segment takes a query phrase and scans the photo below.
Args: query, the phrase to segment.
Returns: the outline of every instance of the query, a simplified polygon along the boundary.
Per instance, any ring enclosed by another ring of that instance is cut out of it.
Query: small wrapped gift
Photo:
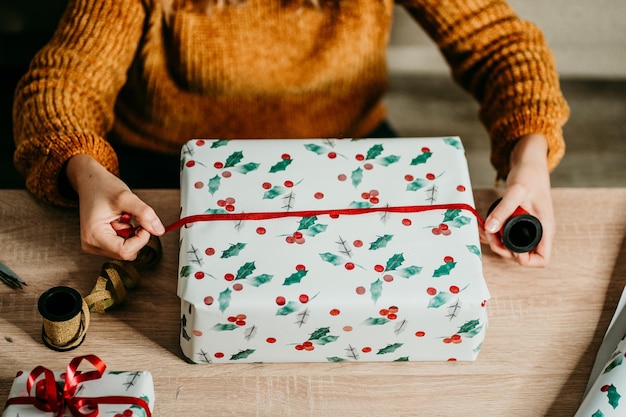
[[[181,222],[178,294],[182,302],[181,349],[189,361],[196,363],[258,362],[422,361],[475,360],[487,328],[486,304],[489,294],[483,278],[478,223],[463,146],[458,137],[430,138],[299,140],[191,140],[181,149]]]
[[[63,417],[111,416],[116,417],[151,417],[155,399],[152,376],[149,371],[121,372],[105,371],[106,366],[102,360],[92,354],[73,358],[65,372],[49,370],[39,365],[31,371],[19,371],[14,381],[2,417],[52,416]],[[97,369],[85,372],[78,369],[82,360],[92,364]]]

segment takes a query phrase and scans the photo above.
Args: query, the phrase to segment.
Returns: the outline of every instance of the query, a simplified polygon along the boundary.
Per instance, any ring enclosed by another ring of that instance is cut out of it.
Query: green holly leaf
[[[477,335],[481,332],[483,326],[479,323],[481,322],[477,319],[473,319],[475,320],[470,320],[465,323],[461,326],[457,332],[459,334],[464,334],[468,337],[473,337]]]
[[[220,311],[223,312],[229,307],[231,299],[231,295],[232,291],[228,288],[225,289],[225,290],[220,293],[218,298],[219,306]]]
[[[465,216],[459,216],[449,223],[449,225],[453,227],[460,228],[466,225],[471,223],[472,218]]]
[[[360,167],[356,169],[351,173],[351,178],[353,186],[356,188],[362,182],[363,176],[363,171]]]
[[[406,191],[415,191],[419,190],[425,186],[426,186],[428,182],[426,180],[418,178],[408,184],[406,188]]]
[[[255,171],[261,165],[258,163],[250,162],[235,168],[233,169],[236,171],[245,175],[246,174],[250,172]]]
[[[285,193],[287,189],[285,187],[279,186],[275,186],[269,190],[266,191],[263,196],[263,199],[273,199]]]
[[[445,263],[435,270],[433,274],[433,277],[437,278],[442,276],[449,275],[451,271],[455,268],[457,262],[445,262]]]
[[[428,159],[432,156],[432,152],[425,152],[417,156],[411,161],[410,165],[414,166],[417,165],[426,163]]]
[[[378,158],[376,160],[377,163],[384,166],[388,166],[399,161],[401,157],[395,155],[391,155],[386,157]]]
[[[326,148],[315,144],[305,144],[304,147],[308,150],[313,152],[319,155],[326,154],[327,152]]]
[[[383,325],[389,322],[390,320],[385,317],[370,317],[364,321],[364,324],[373,326],[376,325]]]
[[[182,328],[182,336],[185,340],[189,341],[191,338],[187,332],[185,328]]]
[[[279,316],[283,316],[288,315],[298,310],[299,305],[295,302],[293,301],[289,301],[288,303],[277,310],[276,315]]]
[[[614,359],[606,368],[603,373],[607,373],[609,372],[618,366],[622,364],[623,360],[623,356],[621,355],[620,355]]]
[[[377,352],[378,355],[383,354],[391,353],[395,351],[399,348],[403,346],[403,344],[401,343],[393,343],[395,344],[390,344],[385,347],[381,349]]]
[[[461,211],[462,210],[456,209],[448,209],[444,214],[443,222],[448,222],[453,220],[460,215]]]
[[[183,314],[182,318],[181,319],[181,323],[182,327],[186,327],[187,321],[186,315]],[[191,315],[191,310],[190,313]]]
[[[380,144],[379,144],[372,146],[368,151],[366,157],[366,159],[373,159],[380,155],[381,154],[383,150],[383,146]]]
[[[402,357],[395,359],[394,362],[407,362],[409,361],[409,357]]]
[[[323,260],[335,266],[337,266],[343,264],[344,262],[343,258],[329,252],[325,252],[327,253],[321,253],[319,254],[322,259]]]
[[[180,271],[180,277],[182,278],[186,278],[190,276],[192,272],[192,267],[187,265],[188,266],[183,266]]]
[[[273,277],[273,275],[266,274],[262,274],[254,277],[252,277],[248,280],[249,284],[258,287],[262,285],[271,281]]]
[[[226,168],[235,166],[238,163],[243,159],[243,153],[240,151],[236,151],[227,158],[225,163],[224,166]]]
[[[604,415],[599,409],[590,417],[604,417]]]
[[[300,283],[303,278],[307,275],[308,271],[306,270],[299,270],[292,274],[284,280],[283,285],[290,285]]]
[[[451,146],[457,148],[455,149],[463,150],[462,144],[461,144],[460,140],[456,138],[448,137],[443,140],[444,142],[445,143]]]
[[[328,335],[317,340],[316,343],[320,345],[323,345],[334,342],[339,338],[339,336],[329,335]]]
[[[399,275],[404,278],[409,278],[415,275],[420,273],[422,269],[422,267],[413,265],[412,266],[400,269],[398,272]]]
[[[353,201],[347,206],[350,208],[367,208],[372,207],[372,204],[368,201]]]
[[[317,220],[317,216],[313,216],[309,217],[304,217],[300,220],[299,225],[297,230],[304,230],[309,228],[313,226]]]
[[[305,230],[303,230],[303,234],[305,234],[311,236],[315,236],[326,231],[328,225],[321,224],[317,224]]]
[[[221,182],[221,177],[218,175],[216,175],[208,181],[208,190],[211,195],[214,195],[215,192],[219,190]]]
[[[218,323],[214,325],[212,329],[218,331],[231,331],[236,329],[239,327],[235,324],[231,323]]]
[[[452,294],[448,292],[442,291],[437,294],[430,299],[428,306],[428,308],[438,308],[444,305],[451,299],[453,295]]]
[[[616,387],[612,384],[608,387],[607,393],[608,401],[611,406],[615,409],[618,407],[621,396],[618,392]]]
[[[370,286],[371,299],[372,299],[375,304],[382,294],[382,286],[383,282],[379,279],[375,280]]]
[[[254,260],[253,262],[248,262],[241,266],[237,272],[235,279],[236,280],[244,279],[248,277],[256,268]]]
[[[388,259],[386,264],[385,271],[392,271],[397,269],[404,261],[405,260],[402,253],[398,254],[394,254],[391,258]]]
[[[480,260],[482,258],[482,254],[480,249],[478,246],[474,245],[466,245],[466,247],[470,253],[471,253],[479,257]]]
[[[216,140],[216,141],[212,143],[211,148],[218,148],[224,146],[226,146],[228,142],[228,140]]]
[[[221,258],[228,258],[239,255],[240,251],[244,249],[246,247],[246,243],[235,243],[237,244],[232,244],[229,248],[222,252]]]
[[[280,172],[278,171],[283,171],[290,165],[293,160],[291,159],[284,159],[272,166],[269,171],[271,173]]]
[[[343,362],[346,360],[344,359],[339,357],[333,356],[335,357],[327,357],[327,360],[330,362],[335,362],[335,363],[339,362]]]
[[[330,327],[323,327],[315,330],[310,336],[308,340],[316,340],[321,338],[327,336],[330,331]]]
[[[249,356],[255,352],[255,350],[253,349],[248,349],[238,352],[238,353],[231,356],[230,360],[236,360],[248,358]]]
[[[379,236],[376,240],[376,241],[370,243],[369,251],[370,250],[376,250],[381,248],[385,248],[389,242],[390,242],[393,237],[393,235],[382,235],[384,236]]]
[[[229,213],[225,210],[220,208],[218,209],[213,209],[209,208],[205,210],[204,213],[209,214],[224,214]]]

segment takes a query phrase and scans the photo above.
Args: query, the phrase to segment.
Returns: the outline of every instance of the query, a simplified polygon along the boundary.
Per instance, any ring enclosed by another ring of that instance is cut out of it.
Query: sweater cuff
[[[78,202],[77,195],[70,185],[65,173],[66,164],[71,157],[78,154],[89,154],[114,175],[119,175],[119,170],[117,157],[112,147],[104,138],[90,134],[64,135],[60,134],[24,141],[19,144],[14,155],[14,163],[16,167],[26,178],[26,187],[34,195],[44,201],[53,205],[69,207],[77,206]]]

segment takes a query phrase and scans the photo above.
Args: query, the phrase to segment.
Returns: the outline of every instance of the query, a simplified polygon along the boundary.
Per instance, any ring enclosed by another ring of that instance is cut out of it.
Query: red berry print
[[[224,279],[227,281],[233,281],[235,277],[232,273],[228,273],[224,275]]]
[[[233,174],[229,171],[223,171],[222,174],[223,177],[226,178],[230,178],[232,175]]]
[[[428,294],[432,296],[436,295],[438,291],[433,287],[428,287],[430,288],[426,288],[428,289],[426,290]]]
[[[409,174],[408,174],[404,176],[404,179],[408,182],[412,182],[414,180],[414,176]]]
[[[457,358],[453,357],[450,358],[449,357],[447,361],[454,362],[458,361],[457,360]]]
[[[232,322],[236,322],[237,320],[238,319],[234,316],[229,316],[227,319],[227,321]]]
[[[359,161],[363,161],[365,158],[366,157],[362,154],[356,154],[355,157],[355,159]]]
[[[449,287],[449,291],[454,294],[459,293],[460,290],[458,286],[453,285]]]
[[[602,391],[600,392],[607,392],[610,387],[609,385],[603,385],[600,390]]]
[[[451,256],[448,256],[444,257],[443,261],[446,263],[450,263],[454,262],[454,258]]]
[[[125,417],[132,417],[133,415],[133,411],[129,409],[127,409],[121,414]]]
[[[387,309],[382,309],[379,311],[379,315],[383,316],[387,316],[389,314],[389,310]]]
[[[402,224],[405,226],[411,226],[412,224],[412,223],[411,219],[405,218],[402,220]]]
[[[212,305],[214,302],[214,298],[211,296],[206,296],[203,301],[205,305]]]
[[[397,317],[397,313],[400,309],[396,306],[389,306],[391,307],[381,309],[379,312],[380,315],[385,317],[390,320],[396,320],[398,316]]]
[[[427,147],[424,147],[420,150],[424,153],[429,153],[430,151],[431,150]]]
[[[299,296],[299,300],[302,304],[306,304],[309,300],[309,296],[306,294],[302,294]]]
[[[426,179],[431,180],[433,180],[437,177],[432,173],[427,173],[426,175]]]
[[[296,239],[292,236],[286,236],[286,238],[285,239],[288,244],[292,244],[296,242],[295,241]]]
[[[424,337],[426,333],[423,331],[417,331],[415,334],[416,337]]]
[[[465,192],[466,191],[466,187],[463,185],[459,185],[456,187],[457,191],[461,192]]]
[[[290,155],[286,153],[285,153],[281,155],[281,159],[283,160],[287,160],[291,159]]]
[[[377,197],[379,195],[379,191],[375,189],[371,189],[373,190],[370,190],[369,195],[373,197]]]
[[[337,178],[338,180],[342,182],[347,180],[347,176],[344,174],[339,174]]]
[[[359,248],[363,246],[363,241],[359,240],[355,240],[353,243],[354,247],[355,247]]]
[[[294,185],[293,181],[289,180],[287,180],[284,182],[284,186],[288,188],[290,188],[294,186]]]
[[[432,228],[432,234],[435,235],[440,235],[441,233],[441,229],[437,227],[433,227],[435,228]]]
[[[487,303],[487,300],[483,300],[481,303],[481,307],[485,307]]]
[[[297,264],[295,268],[297,271],[301,271],[306,270],[306,266],[302,264]]]
[[[314,346],[312,342],[310,341],[305,341],[303,344],[305,350],[313,350],[314,348]]]
[[[362,199],[367,200],[369,200],[370,196],[370,194],[366,192],[363,192],[361,195]]]
[[[241,283],[237,283],[232,286],[232,287],[234,291],[241,291],[243,289],[243,285]]]
[[[200,271],[199,271],[194,274],[194,276],[195,278],[199,280],[199,279],[203,279],[205,276],[204,272]]]
[[[297,231],[293,233],[293,235],[295,239],[299,239],[303,237],[302,233],[298,231]]]
[[[194,184],[194,188],[199,189],[203,188],[204,184],[202,181],[199,181]]]
[[[218,161],[214,163],[214,168],[218,169],[222,169],[224,166],[224,164],[223,163]]]
[[[328,158],[333,159],[335,159],[337,156],[338,155],[334,152],[330,152],[327,154]]]
[[[317,192],[314,194],[314,198],[319,200],[324,198],[324,194],[321,192]]]
[[[378,204],[380,201],[378,197],[372,197],[369,199],[370,203],[374,204]]]
[[[364,169],[367,170],[372,170],[373,168],[373,164],[369,163],[365,163],[363,166]]]
[[[229,197],[225,199],[226,204],[229,205],[235,204],[236,201],[235,198],[231,197]]]
[[[229,212],[233,212],[235,210],[235,206],[231,204],[227,204],[224,208],[225,210]]]
[[[447,224],[443,223],[442,222],[439,226],[439,229],[442,231],[449,230],[449,228]]]
[[[222,352],[216,352],[215,354],[214,352],[214,357],[218,358],[222,358],[224,357],[224,353]]]
[[[360,286],[356,287],[356,290],[355,290],[357,294],[362,295],[366,293],[366,289],[362,286]]]
[[[268,190],[272,188],[272,184],[268,182],[264,182],[262,185],[262,188]]]
[[[277,339],[273,337],[268,337],[266,340],[267,343],[271,344],[276,343]]]
[[[301,344],[299,344],[295,346],[295,349],[298,350],[304,350],[304,346]]]
[[[188,161],[187,161],[185,165],[190,168],[196,165],[195,161],[191,160],[190,160]]]
[[[391,282],[395,279],[394,278],[393,276],[389,274],[385,274],[383,277],[383,280],[386,282]]]
[[[196,140],[196,146],[204,146],[205,144],[205,140],[201,139],[197,139],[199,140]]]
[[[276,297],[276,301],[275,299],[277,305],[281,306],[286,304],[286,300],[285,297],[281,296]]]
[[[262,235],[266,234],[266,229],[263,227],[257,227],[256,232],[257,234]]]
[[[372,348],[370,347],[364,347],[361,349],[363,353],[370,353],[372,350]]]
[[[221,199],[217,201],[217,205],[221,207],[227,206],[226,205],[226,201],[223,199]]]
[[[332,316],[338,316],[340,314],[340,310],[335,308],[333,309],[331,309],[329,313]]]
[[[349,270],[353,270],[355,267],[354,263],[350,262],[347,262],[345,265],[345,269]]]
[[[378,264],[374,266],[374,270],[377,272],[383,272],[385,269],[386,268],[382,265]]]

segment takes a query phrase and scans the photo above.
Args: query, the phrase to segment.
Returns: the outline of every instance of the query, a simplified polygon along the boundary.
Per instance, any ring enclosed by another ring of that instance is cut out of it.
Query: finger
[[[151,235],[146,230],[138,230],[136,234],[127,238],[120,237],[116,232],[110,230],[108,231],[102,231],[98,234],[98,238],[93,240],[83,240],[82,248],[85,252],[121,260],[131,261],[135,259],[140,251],[147,243]]]
[[[150,234],[158,236],[162,235],[165,231],[164,226],[154,210],[135,195],[133,194],[129,201],[125,203],[124,207],[127,207],[127,212],[133,213],[134,216],[137,222],[143,229],[147,230]]]
[[[497,234],[486,233],[485,235],[487,239],[490,249],[495,253],[505,258],[511,258],[513,255],[503,244],[501,240]]]
[[[489,233],[496,233],[501,230],[504,224],[512,214],[520,205],[524,198],[525,194],[521,187],[509,187],[499,202],[488,215],[485,221],[485,230]]]

